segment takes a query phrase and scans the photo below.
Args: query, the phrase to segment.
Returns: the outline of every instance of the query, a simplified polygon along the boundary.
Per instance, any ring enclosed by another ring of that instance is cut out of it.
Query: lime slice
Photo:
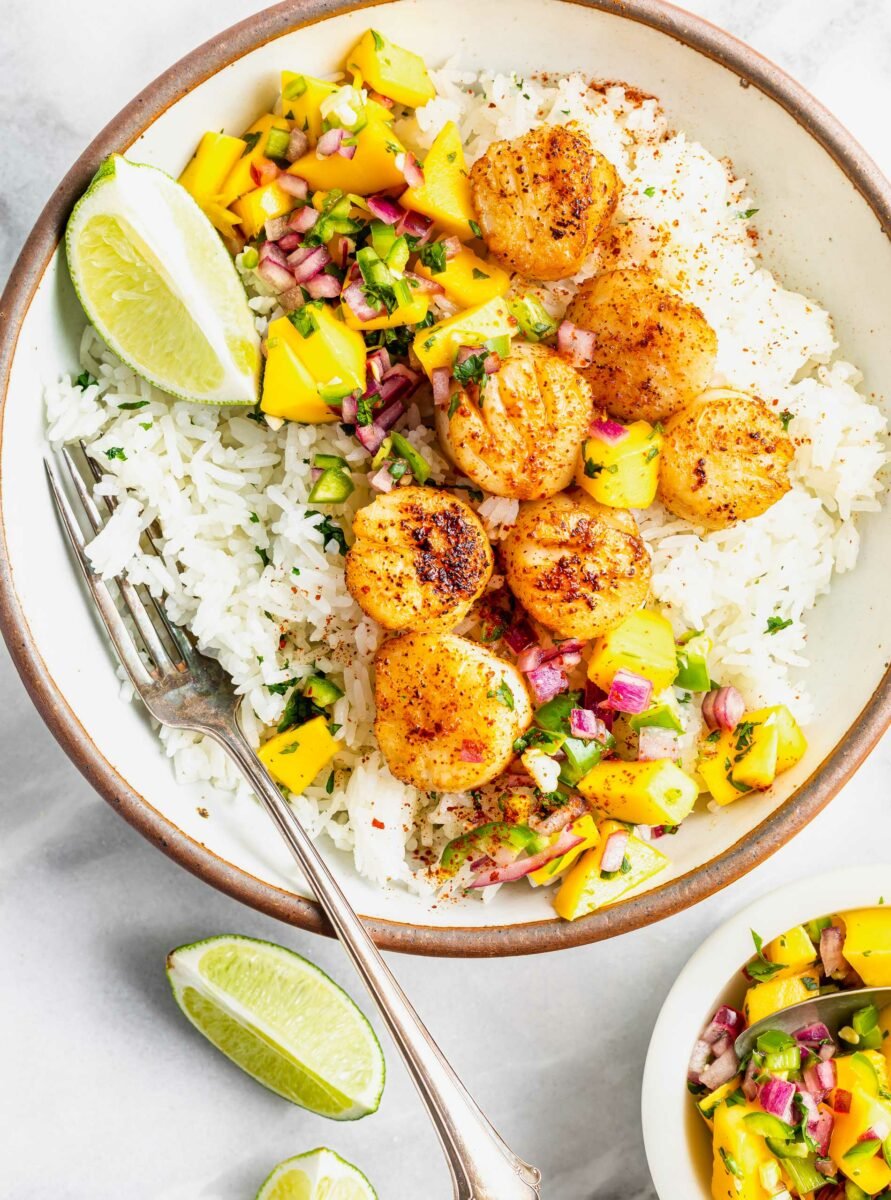
[[[283,1161],[277,1166],[263,1184],[254,1200],[376,1200],[376,1193],[365,1176],[355,1167],[327,1148],[321,1148]]]
[[[189,1020],[213,1044],[253,1078],[291,1102],[320,1115],[339,1120],[353,1120],[376,1111],[384,1085],[385,1069],[381,1047],[368,1021],[347,994],[324,973],[301,956],[271,943],[233,935],[217,937],[175,949],[167,958],[167,972],[176,1001]]]
[[[189,400],[221,404],[255,404],[260,362],[259,339],[247,298],[233,262],[213,226],[190,195],[162,171],[113,155],[104,163],[72,213],[66,229],[65,244],[71,277],[85,312],[109,347],[139,374],[166,392]]]

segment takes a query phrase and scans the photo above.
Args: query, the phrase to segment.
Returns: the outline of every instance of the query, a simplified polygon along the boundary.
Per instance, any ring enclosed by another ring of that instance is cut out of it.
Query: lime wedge
[[[163,390],[181,398],[215,404],[252,404],[256,403],[260,360],[259,339],[247,298],[233,262],[210,222],[186,190],[158,169],[113,155],[104,163],[72,213],[66,229],[65,244],[71,278],[86,314],[110,348],[139,374]]]
[[[385,1068],[381,1047],[368,1021],[347,994],[323,972],[301,956],[272,943],[228,934],[178,948],[168,955],[167,971],[175,999],[186,1016],[209,1041],[260,1083],[296,1105],[339,1121],[356,1119],[377,1110],[384,1084]]]
[[[376,1200],[376,1193],[364,1175],[355,1167],[327,1148],[321,1148],[283,1161],[277,1166],[263,1184],[254,1200]]]

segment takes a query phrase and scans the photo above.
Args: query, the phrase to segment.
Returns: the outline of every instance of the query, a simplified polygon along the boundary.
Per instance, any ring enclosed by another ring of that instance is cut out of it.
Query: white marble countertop
[[[435,1141],[395,1053],[388,1046],[389,1079],[379,1114],[343,1127],[305,1114],[255,1086],[193,1034],[172,1004],[162,968],[168,948],[218,932],[241,932],[280,941],[313,958],[365,1003],[338,946],[264,918],[209,888],[156,852],[98,799],[42,726],[4,653],[0,650],[0,948],[0,1197],[18,1200],[247,1200],[277,1160],[327,1143],[366,1170],[383,1200],[448,1200],[450,1191]],[[881,838],[863,839],[864,829],[886,829],[891,740],[886,739],[839,798],[791,844],[745,879],[678,918],[607,943],[534,959],[476,962],[395,958],[393,967],[444,1049],[511,1145],[545,1171],[547,1200],[654,1200],[639,1129],[639,1087],[648,1038],[661,1001],[681,965],[709,931],[749,900],[794,877],[835,864],[888,858]],[[250,0],[155,0],[146,5],[107,0],[8,2],[0,58],[0,105],[6,161],[0,186],[0,280],[55,183],[94,134],[138,90],[187,50],[260,6]],[[891,9],[885,0],[688,0],[688,7],[741,36],[796,75],[845,122],[885,169],[891,172],[887,117],[891,96]]]

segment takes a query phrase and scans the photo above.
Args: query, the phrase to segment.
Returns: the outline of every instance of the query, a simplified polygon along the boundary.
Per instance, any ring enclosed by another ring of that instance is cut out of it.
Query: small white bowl
[[[795,925],[829,913],[878,905],[883,897],[891,904],[891,865],[874,865],[866,867],[846,867],[797,881],[759,899],[715,930],[687,962],[668,995],[655,1025],[646,1060],[642,1089],[642,1127],[648,1164],[659,1200],[710,1200],[711,1151],[706,1129],[695,1109],[686,1085],[687,1067],[692,1046],[706,1022],[722,1002],[740,1007],[746,985],[739,971],[754,953],[751,931],[756,930],[766,942]]]

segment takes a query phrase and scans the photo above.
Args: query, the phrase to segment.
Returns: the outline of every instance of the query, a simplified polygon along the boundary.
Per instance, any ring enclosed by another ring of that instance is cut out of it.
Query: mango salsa
[[[840,1171],[871,1196],[891,1185],[891,1170],[881,1155],[849,1155],[854,1146],[858,1144],[863,1134],[872,1129],[884,1130],[891,1126],[891,1108],[881,1100],[868,1094],[859,1087],[851,1092],[850,1112],[836,1114],[828,1153]]]
[[[269,134],[272,128],[290,132],[290,125],[287,119],[271,114],[265,114],[250,126],[242,138],[246,146],[246,152],[237,160],[226,178],[222,188],[221,203],[227,207],[231,206],[234,200],[256,187],[256,181],[252,173],[251,167],[261,168],[271,163],[265,152]]]
[[[891,986],[891,908],[877,907],[868,909],[845,911],[844,916],[846,931],[843,954],[847,961],[861,977],[867,986]]]
[[[616,672],[623,668],[652,681],[655,691],[661,691],[672,683],[677,672],[677,659],[673,630],[666,618],[652,611],[641,609],[632,613],[607,633],[595,640],[588,668],[588,678],[604,691],[608,692]]]
[[[662,437],[660,430],[644,421],[637,421],[627,427],[626,436],[616,443],[607,442],[595,437],[584,442],[576,474],[576,483],[597,501],[610,507],[643,509],[652,504],[657,491]]]
[[[600,862],[603,850],[610,834],[625,827],[622,823],[607,820],[601,823],[599,831],[601,840],[598,846],[586,851],[566,876],[554,901],[554,906],[558,914],[566,920],[573,920],[613,902],[663,869],[670,861],[649,842],[645,842],[633,835],[629,836],[625,857],[630,867],[629,871],[620,871],[607,878],[601,877]]]
[[[380,94],[408,107],[420,107],[435,97],[435,90],[422,57],[393,43],[375,30],[368,30],[347,57],[347,65],[352,69],[358,69],[367,84]]]
[[[776,977],[764,982],[758,983],[749,988],[746,994],[743,1011],[748,1024],[752,1025],[775,1012],[813,997],[818,993],[820,984],[820,971],[813,967],[792,976],[781,978]]]
[[[464,308],[481,305],[492,299],[505,295],[510,286],[510,276],[493,262],[481,259],[465,246],[456,256],[446,260],[444,270],[436,273],[419,259],[414,268],[416,273],[440,285],[449,299]]]
[[[784,771],[798,762],[806,748],[806,739],[786,706],[776,706],[745,714],[734,730],[711,735],[702,745],[697,769],[716,802],[723,807],[732,803],[751,790],[769,787],[777,776],[782,762]]]
[[[384,121],[371,119],[355,136],[356,153],[351,160],[336,153],[323,157],[312,148],[289,168],[289,172],[306,180],[312,190],[338,190],[364,196],[383,190],[404,186],[404,177],[396,162],[397,156],[405,154],[405,149]]]
[[[571,832],[582,839],[580,843],[558,858],[550,861],[527,877],[533,886],[541,886],[553,883],[587,850],[597,846],[600,841],[600,835],[593,816],[588,813],[574,820],[569,827]],[[561,835],[555,835],[555,839]]]
[[[799,924],[764,946],[764,955],[770,962],[783,965],[783,969],[775,973],[772,978],[786,978],[799,973],[816,962],[818,958],[818,951],[804,927]]]
[[[633,824],[654,825],[678,825],[688,816],[696,801],[698,789],[693,780],[674,763],[667,759],[631,762],[614,759],[598,763],[579,782],[578,789],[589,802],[610,816]]]
[[[476,215],[472,202],[470,184],[459,130],[453,122],[447,122],[437,135],[424,160],[424,182],[420,186],[408,188],[401,198],[401,203],[406,207],[430,217],[437,227],[466,241],[476,237]]]
[[[438,367],[452,367],[458,351],[462,345],[480,345],[491,339],[504,336],[512,337],[516,333],[517,325],[501,297],[482,305],[460,312],[437,324],[419,331],[413,342],[413,350],[428,376]]]
[[[267,220],[288,214],[297,206],[297,199],[282,188],[274,181],[263,186],[249,191],[236,200],[231,206],[238,219],[247,238],[252,239],[262,231]]]
[[[744,1120],[747,1115],[761,1111],[756,1104],[731,1105],[721,1104],[714,1113],[714,1159],[712,1181],[712,1200],[770,1200],[771,1194],[761,1183],[761,1169],[776,1161],[768,1149],[764,1138],[751,1130]]]
[[[261,409],[270,415],[309,423],[337,421],[339,415],[328,406],[364,385],[366,351],[362,337],[339,320],[330,306],[312,304],[293,315],[300,321],[301,330],[286,316],[273,321],[269,329]]]
[[[274,736],[261,747],[258,753],[261,760],[275,780],[293,794],[300,794],[331,761],[341,748],[341,743],[331,735],[326,718],[319,716],[296,728]]]

